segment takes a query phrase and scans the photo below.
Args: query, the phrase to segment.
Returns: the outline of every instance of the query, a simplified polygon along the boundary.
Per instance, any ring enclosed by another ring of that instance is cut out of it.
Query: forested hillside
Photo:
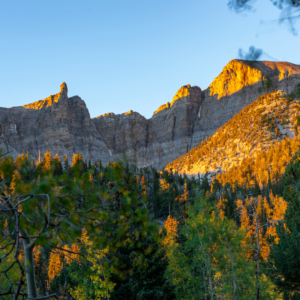
[[[273,181],[281,177],[284,172],[286,166],[299,148],[300,142],[299,130],[300,122],[299,111],[300,113],[300,87],[291,95],[287,96],[278,91],[265,94],[246,107],[223,126],[212,136],[192,149],[185,155],[179,158],[167,165],[166,169],[190,175],[203,174],[207,172],[214,173],[223,185],[227,182],[234,183],[236,182],[241,185],[254,185],[256,180],[260,188],[270,180]]]

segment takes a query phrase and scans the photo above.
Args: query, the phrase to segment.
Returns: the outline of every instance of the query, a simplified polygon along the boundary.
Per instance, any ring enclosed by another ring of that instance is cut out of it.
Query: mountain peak
[[[29,109],[39,109],[51,106],[55,103],[62,99],[67,99],[68,97],[68,90],[67,85],[64,81],[60,86],[60,92],[56,94],[50,96],[42,100],[37,101],[26,105],[23,105],[24,108]]]
[[[285,62],[259,61],[249,61],[245,60],[233,59],[224,67],[222,71],[214,80],[209,87],[210,91],[210,96],[218,95],[218,99],[225,96],[228,96],[240,90],[246,86],[250,86],[260,81],[279,81],[292,75],[300,74],[300,66],[291,63]]]
[[[191,85],[189,84],[182,86],[177,92],[173,98],[171,103],[171,107],[174,103],[174,102],[181,98],[185,97],[189,95],[190,95],[190,93]]]
[[[160,107],[153,113],[156,114],[161,111],[167,108],[168,108],[172,107],[177,100],[188,96],[196,90],[201,90],[197,87],[191,87],[191,85],[189,84],[183,86],[178,90],[173,98],[171,103],[169,102],[160,106]]]
[[[60,92],[65,91],[66,91],[67,94],[68,90],[67,85],[64,81],[60,86]]]

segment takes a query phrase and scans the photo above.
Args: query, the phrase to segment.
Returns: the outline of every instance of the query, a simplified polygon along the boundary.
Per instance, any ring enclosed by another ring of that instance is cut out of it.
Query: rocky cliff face
[[[105,163],[112,159],[107,147],[91,119],[84,101],[78,96],[68,98],[66,84],[62,84],[60,93],[39,101],[20,107],[4,108],[0,107],[0,119],[1,123],[0,134],[0,147],[6,152],[15,157],[21,153],[28,152],[33,158],[38,159],[39,150],[42,156],[49,149],[53,155],[57,153],[62,158],[66,153],[71,160],[74,153],[80,152],[85,157],[94,160],[101,158]]]
[[[160,168],[182,155],[207,137],[215,133],[218,128],[224,124],[237,113],[264,93],[277,89],[289,94],[300,82],[300,67],[286,62],[252,62],[237,60],[233,60],[226,65],[221,73],[206,90],[202,91],[199,87],[184,86],[177,92],[172,101],[162,105],[154,113],[151,119],[147,119],[133,111],[118,115],[110,113],[91,119],[88,111],[83,100],[77,96],[68,98],[66,84],[62,84],[60,93],[22,107],[0,108],[0,119],[2,123],[0,133],[0,147],[8,149],[13,156],[28,151],[34,158],[38,157],[39,149],[42,154],[49,149],[54,154],[71,156],[79,151],[85,157],[94,161],[100,159],[105,163],[109,161],[120,159],[124,156],[136,162],[139,167],[151,165]]]
[[[139,167],[151,165],[159,168],[163,167],[167,161],[171,161],[184,154],[191,143],[195,121],[196,121],[201,101],[201,90],[197,87],[191,87],[188,85],[179,90],[180,97],[175,96],[171,104],[164,105],[163,108],[155,112],[152,118],[148,120],[136,112],[131,112],[120,115],[108,114],[92,119],[107,145],[114,155],[116,159],[121,159],[124,154],[130,159],[135,161]]]
[[[217,129],[223,125],[231,118],[249,104],[265,93],[276,90],[280,90],[285,93],[291,93],[300,82],[300,66],[285,62],[272,62],[264,61],[250,62],[238,60],[231,60],[220,74],[207,89],[203,91],[199,117],[194,125],[193,141],[191,147],[198,145],[201,141],[215,133]]]
[[[160,168],[187,152],[187,150],[197,145],[211,135],[237,113],[254,101],[261,95],[272,90],[281,90],[286,93],[290,93],[300,82],[300,66],[284,62],[251,62],[239,60],[233,60],[226,65],[221,73],[206,90],[202,91],[198,87],[184,86],[177,92],[172,101],[160,106],[151,119],[147,120],[137,113],[122,115],[106,115],[93,119],[96,126],[116,158],[120,156],[123,151],[127,154],[129,158],[134,159],[140,167],[150,165]]]

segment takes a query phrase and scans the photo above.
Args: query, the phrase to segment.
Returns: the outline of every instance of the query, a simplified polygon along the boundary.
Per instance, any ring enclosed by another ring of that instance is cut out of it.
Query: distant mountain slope
[[[0,107],[0,148],[8,149],[11,155],[15,156],[26,151],[35,158],[49,149],[53,155],[58,154],[61,158],[66,154],[70,156],[79,152],[86,158],[94,161],[102,159],[103,163],[120,159],[125,156],[139,167],[151,166],[161,169],[215,133],[222,126],[245,107],[255,101],[262,94],[276,90],[289,94],[300,82],[300,67],[286,62],[255,62],[239,60],[232,60],[225,66],[221,72],[205,91],[196,86],[192,87],[188,84],[180,88],[172,99],[166,99],[166,104],[161,105],[148,120],[136,112],[130,111],[119,115],[110,113],[91,119],[84,101],[79,96],[68,97],[66,84],[62,83],[60,92],[43,100],[38,101],[19,107],[6,108]]]
[[[300,86],[296,89],[295,94],[288,97],[280,91],[276,91],[264,94],[237,114],[224,125],[213,135],[183,156],[168,164],[165,168],[176,170],[180,173],[193,174],[203,174],[207,172],[220,173],[225,173],[218,177],[223,181],[234,183],[236,180],[240,182],[247,182],[247,170],[255,171],[257,174],[248,173],[251,175],[248,181],[252,184],[251,180],[255,178],[262,184],[265,179],[269,177],[274,178],[278,175],[283,174],[285,167],[290,160],[293,154],[297,151],[300,144]],[[269,174],[258,174],[262,170],[269,170]]]

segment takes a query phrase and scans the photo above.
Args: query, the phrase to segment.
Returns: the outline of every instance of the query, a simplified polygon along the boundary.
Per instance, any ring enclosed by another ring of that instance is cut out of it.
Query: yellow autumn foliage
[[[94,245],[87,235],[87,232],[84,228],[82,232],[81,242],[88,254],[87,259],[92,264],[91,269],[92,272],[89,276],[90,279],[96,287],[96,293],[93,299],[99,300],[104,299],[108,299],[116,284],[110,281],[108,272],[105,269],[103,263],[109,251],[109,248],[101,249],[99,250],[95,249]],[[83,283],[74,288],[70,287],[70,293],[72,297],[78,300],[90,300],[89,292]]]

